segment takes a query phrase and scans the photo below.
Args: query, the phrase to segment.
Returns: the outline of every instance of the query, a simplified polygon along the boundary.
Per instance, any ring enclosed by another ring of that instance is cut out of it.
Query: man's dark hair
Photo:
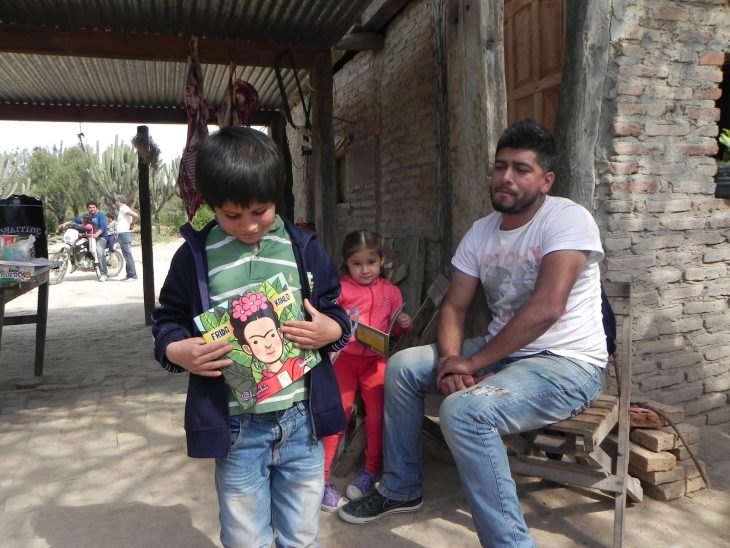
[[[86,205],[87,209],[90,205],[94,205],[98,210],[98,202],[93,200],[91,200],[87,202]]]
[[[277,145],[264,133],[247,127],[227,127],[209,135],[200,143],[196,155],[196,184],[206,203],[211,207],[221,207],[227,200],[244,207],[248,207],[254,203],[264,203],[275,202],[285,180],[283,157]]]
[[[557,165],[557,148],[554,138],[548,130],[536,121],[531,119],[524,119],[511,125],[504,131],[497,144],[496,151],[506,148],[512,148],[526,150],[531,150],[535,152],[537,162],[545,173],[550,172],[555,172]]]

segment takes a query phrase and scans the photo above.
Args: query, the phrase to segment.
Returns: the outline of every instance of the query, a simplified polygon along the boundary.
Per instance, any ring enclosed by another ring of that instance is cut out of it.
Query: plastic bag
[[[25,237],[14,235],[7,235],[2,238],[0,249],[0,259],[8,261],[28,261],[34,258],[34,247],[36,238],[32,235]]]

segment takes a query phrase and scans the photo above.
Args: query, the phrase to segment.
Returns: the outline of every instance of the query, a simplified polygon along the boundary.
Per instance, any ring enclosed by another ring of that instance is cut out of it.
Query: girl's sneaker
[[[325,484],[325,488],[321,506],[321,511],[332,512],[337,512],[340,507],[345,505],[348,502],[346,498],[341,495],[334,484],[327,482]]]
[[[362,498],[371,490],[375,483],[376,479],[375,475],[363,469],[359,474],[357,474],[347,487],[346,492],[347,497],[351,500],[356,500]]]

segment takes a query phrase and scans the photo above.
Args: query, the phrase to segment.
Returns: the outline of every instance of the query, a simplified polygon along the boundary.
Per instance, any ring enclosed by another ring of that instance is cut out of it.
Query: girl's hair
[[[347,260],[355,253],[366,249],[375,251],[381,257],[385,257],[386,253],[384,241],[381,235],[364,229],[360,229],[349,233],[345,236],[342,247],[342,262],[340,266],[342,273],[348,273]]]
[[[250,323],[261,318],[267,317],[272,319],[277,329],[280,327],[279,321],[277,316],[274,312],[272,305],[263,293],[247,293],[234,302],[230,320],[233,328],[234,334],[239,342],[245,341],[244,332],[246,326]]]

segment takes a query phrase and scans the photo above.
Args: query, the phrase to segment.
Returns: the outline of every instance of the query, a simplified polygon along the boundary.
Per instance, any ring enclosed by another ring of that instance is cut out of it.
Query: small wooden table
[[[36,336],[34,372],[35,376],[41,376],[43,372],[47,322],[50,266],[36,269],[35,274],[30,280],[16,283],[0,283],[0,349],[2,338],[2,329],[6,325],[36,324]],[[5,317],[5,306],[8,302],[38,287],[37,309],[35,314],[16,315]]]

